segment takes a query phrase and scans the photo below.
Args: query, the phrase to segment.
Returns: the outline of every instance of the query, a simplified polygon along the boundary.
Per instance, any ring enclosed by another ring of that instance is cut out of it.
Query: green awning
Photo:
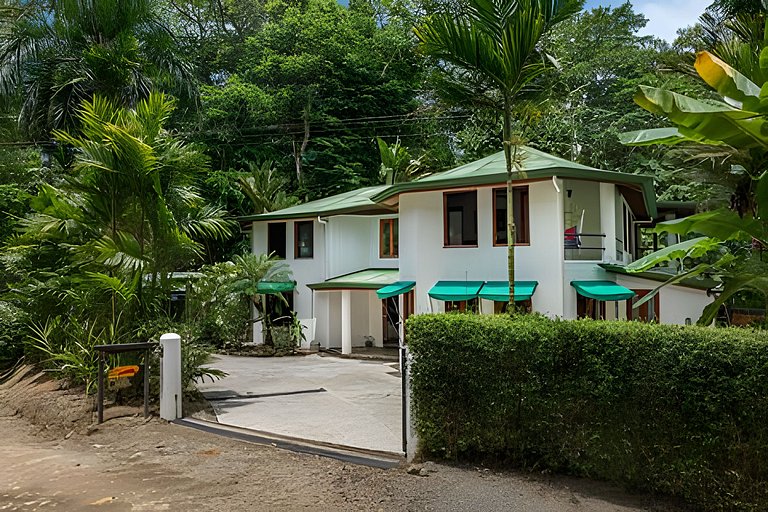
[[[397,296],[406,293],[410,291],[414,288],[416,283],[413,281],[398,281],[377,290],[377,294],[378,298],[383,300],[388,298]]]
[[[601,280],[593,281],[572,281],[571,284],[577,291],[582,296],[599,300],[606,301],[626,300],[634,297],[636,293],[614,282]]]
[[[509,283],[506,281],[487,281],[480,291],[479,296],[480,298],[498,302],[508,302],[509,298]],[[529,300],[535,291],[538,281],[515,281],[514,287],[515,297],[515,302]]]
[[[283,292],[289,292],[294,290],[296,285],[295,281],[279,282],[260,281],[257,285],[257,291],[261,294],[277,294]]]
[[[484,283],[483,281],[439,281],[429,290],[429,296],[437,300],[448,301],[457,301],[470,300],[476,298],[480,290]]]
[[[307,285],[310,289],[317,290],[334,290],[355,289],[376,290],[396,282],[399,275],[399,269],[368,269],[332,278],[322,282],[309,284]]]

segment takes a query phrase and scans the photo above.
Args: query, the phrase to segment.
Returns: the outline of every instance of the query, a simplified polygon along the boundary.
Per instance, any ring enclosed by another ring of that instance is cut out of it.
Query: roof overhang
[[[377,290],[383,287],[397,282],[399,274],[399,269],[367,269],[332,278],[318,283],[307,284],[307,288],[317,291],[346,290]]]
[[[514,182],[532,182],[549,180],[554,177],[616,184],[635,213],[643,217],[654,218],[658,215],[655,200],[655,193],[652,177],[591,169],[576,169],[557,167],[528,171],[522,175],[518,174],[512,178]],[[506,181],[506,176],[502,174],[489,174],[441,180],[418,181],[395,184],[371,197],[376,203],[392,207],[398,204],[400,194],[438,190],[496,185],[503,185]]]
[[[599,266],[608,272],[632,277],[650,280],[663,283],[674,277],[674,273],[664,271],[660,269],[653,269],[641,272],[630,272],[622,265],[606,263],[598,263]],[[709,290],[715,288],[720,285],[720,282],[710,278],[701,277],[683,279],[673,285],[702,290]]]

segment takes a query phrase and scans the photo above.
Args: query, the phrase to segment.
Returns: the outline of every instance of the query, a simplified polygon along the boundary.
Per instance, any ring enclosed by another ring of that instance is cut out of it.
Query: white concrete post
[[[351,290],[342,290],[341,305],[341,334],[342,354],[351,354],[352,350],[351,323]]]
[[[171,421],[182,417],[182,386],[181,363],[181,338],[178,334],[172,333],[161,335],[160,341],[162,348],[162,352],[160,378],[160,418]]]

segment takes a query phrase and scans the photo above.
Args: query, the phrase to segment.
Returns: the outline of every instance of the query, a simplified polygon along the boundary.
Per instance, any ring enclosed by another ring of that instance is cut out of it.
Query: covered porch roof
[[[352,290],[356,289],[365,290],[377,290],[383,287],[394,283],[398,281],[399,273],[399,269],[367,269],[351,273],[336,277],[317,283],[307,284],[310,289],[318,291],[323,290]]]

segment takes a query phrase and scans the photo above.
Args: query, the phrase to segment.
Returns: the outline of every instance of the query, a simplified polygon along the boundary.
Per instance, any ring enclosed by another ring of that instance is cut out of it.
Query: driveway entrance
[[[213,383],[208,382],[198,387],[211,402],[220,423],[293,437],[371,450],[402,453],[401,419],[401,381],[397,363],[344,359],[316,355],[273,358],[218,356],[212,366],[227,372],[228,376]]]

